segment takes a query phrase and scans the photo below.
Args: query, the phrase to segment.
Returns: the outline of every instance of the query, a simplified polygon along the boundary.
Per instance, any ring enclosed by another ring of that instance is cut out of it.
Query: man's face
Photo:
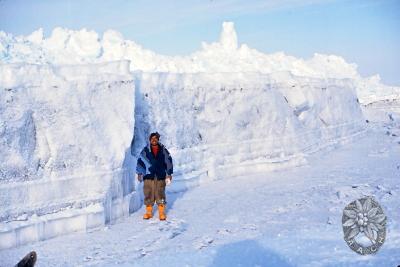
[[[157,136],[153,136],[150,140],[150,142],[152,146],[156,146],[158,144],[159,138],[158,140]]]

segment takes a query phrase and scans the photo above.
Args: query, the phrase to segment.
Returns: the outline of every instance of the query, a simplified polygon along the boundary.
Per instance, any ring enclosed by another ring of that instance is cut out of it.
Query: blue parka
[[[156,157],[151,151],[150,144],[144,147],[139,156],[137,161],[136,172],[138,174],[143,174],[143,179],[149,179],[153,180],[155,177],[159,180],[164,180],[166,177],[166,175],[173,175],[173,165],[172,158],[168,150],[164,146],[164,145],[158,142],[159,150]]]

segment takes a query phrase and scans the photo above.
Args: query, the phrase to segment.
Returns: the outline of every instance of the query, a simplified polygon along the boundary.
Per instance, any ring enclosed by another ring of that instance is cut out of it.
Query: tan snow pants
[[[144,203],[146,206],[151,205],[153,205],[155,201],[158,204],[166,204],[166,197],[165,190],[166,184],[165,180],[159,180],[155,179],[153,180],[145,179],[144,182],[143,190],[144,194]]]

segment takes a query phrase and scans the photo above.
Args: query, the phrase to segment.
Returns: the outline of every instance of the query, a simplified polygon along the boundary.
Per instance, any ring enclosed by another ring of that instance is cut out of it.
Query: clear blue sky
[[[59,26],[77,30],[84,27],[101,33],[108,29],[114,29],[121,32],[126,39],[132,40],[158,53],[170,55],[186,55],[200,48],[201,41],[211,42],[217,40],[223,21],[234,21],[237,30],[239,41],[266,53],[281,51],[297,57],[310,58],[314,52],[341,55],[349,62],[357,63],[361,74],[365,76],[379,73],[386,84],[400,85],[400,0],[303,0],[247,0],[183,0],[179,1],[165,0],[115,0],[111,1],[89,0],[0,0],[0,30],[19,35],[26,35],[42,26],[47,37],[53,28]]]

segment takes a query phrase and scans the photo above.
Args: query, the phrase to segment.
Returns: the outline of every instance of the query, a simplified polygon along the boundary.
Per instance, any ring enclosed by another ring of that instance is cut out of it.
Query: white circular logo
[[[364,255],[372,254],[376,253],[383,244],[386,237],[386,217],[381,206],[371,197],[365,197],[352,202],[346,206],[343,212],[342,220],[344,235],[344,239],[351,249],[359,254]]]

